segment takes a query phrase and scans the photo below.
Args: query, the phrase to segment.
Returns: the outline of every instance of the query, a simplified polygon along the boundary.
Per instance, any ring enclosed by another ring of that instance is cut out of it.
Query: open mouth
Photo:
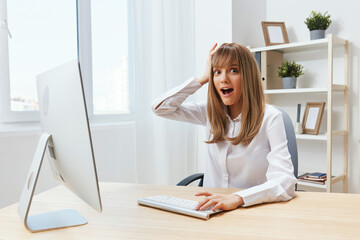
[[[233,88],[225,88],[221,89],[221,90],[224,95],[227,95],[231,93],[232,91],[233,93]]]

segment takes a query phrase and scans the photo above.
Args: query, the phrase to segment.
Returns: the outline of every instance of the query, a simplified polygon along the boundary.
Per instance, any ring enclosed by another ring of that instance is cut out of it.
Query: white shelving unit
[[[296,139],[312,140],[316,140],[325,141],[327,140],[327,138],[326,134],[313,135],[307,134],[297,134],[296,137]]]
[[[323,189],[327,190],[325,189],[327,188],[326,185],[314,184],[315,183],[301,182],[299,181],[298,185],[307,186],[309,187],[313,187]]]
[[[326,158],[327,176],[333,176],[332,171],[333,162],[332,155],[333,151],[332,147],[333,137],[343,137],[343,173],[330,179],[328,178],[324,186],[323,185],[301,182],[299,180],[299,185],[309,186],[324,189],[328,192],[332,192],[332,185],[337,182],[342,181],[343,183],[343,192],[348,192],[348,99],[349,65],[349,50],[348,41],[330,34],[323,39],[315,40],[304,42],[292,43],[272,46],[268,47],[256,48],[250,49],[251,52],[276,51],[282,52],[283,54],[294,53],[299,53],[307,51],[322,50],[327,51],[327,65],[328,71],[327,86],[323,88],[309,88],[287,89],[265,89],[264,91],[267,96],[281,94],[291,98],[292,94],[307,94],[311,99],[311,94],[325,94],[327,98],[326,106],[327,110],[327,120],[326,133],[318,135],[300,134],[296,136],[297,139],[303,141],[326,141],[326,153],[323,154]],[[334,84],[333,77],[333,49],[336,47],[344,47],[344,85]],[[344,110],[343,108],[344,124],[343,129],[335,131],[333,128],[333,92],[341,92],[344,96]],[[359,138],[359,147],[360,145],[360,136]],[[271,79],[266,80],[271,82]]]
[[[303,93],[327,93],[329,89],[325,88],[298,88],[296,89],[275,89],[265,90],[264,93],[267,94],[286,94]],[[343,85],[333,85],[333,91],[344,91],[346,87]]]

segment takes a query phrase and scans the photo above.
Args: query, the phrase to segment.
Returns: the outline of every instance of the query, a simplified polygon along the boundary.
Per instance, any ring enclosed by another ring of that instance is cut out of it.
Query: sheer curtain
[[[176,0],[172,1],[164,0],[129,0],[133,33],[131,37],[135,55],[133,59],[135,86],[135,110],[136,132],[136,154],[137,182],[142,183],[167,184],[174,184],[189,174],[196,172],[196,144],[197,140],[196,127],[189,124],[158,118],[151,110],[151,102],[158,95],[181,83],[194,74],[195,70],[194,49],[194,31],[193,0]]]

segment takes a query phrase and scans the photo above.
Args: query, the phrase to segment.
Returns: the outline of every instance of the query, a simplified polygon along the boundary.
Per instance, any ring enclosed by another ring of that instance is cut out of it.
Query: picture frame
[[[289,43],[289,41],[285,24],[285,22],[271,22],[263,21],[262,23],[262,27],[266,46],[270,46],[282,44]]]
[[[303,118],[303,133],[318,135],[322,119],[325,106],[325,102],[309,102],[305,104],[307,105],[306,106]]]

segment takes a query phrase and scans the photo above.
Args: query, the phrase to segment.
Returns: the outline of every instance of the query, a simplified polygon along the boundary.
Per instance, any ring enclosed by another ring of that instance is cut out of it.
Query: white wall
[[[17,202],[20,197],[21,192],[24,185],[27,174],[40,135],[40,131],[29,131],[26,133],[23,132],[19,133],[14,132],[10,133],[4,133],[0,134],[0,208],[15,202]],[[50,176],[50,171],[43,170],[40,174],[40,189],[47,189],[57,184]],[[47,163],[44,163],[44,169],[49,169]]]
[[[266,20],[266,0],[257,0],[253,1],[245,0],[232,0],[232,21],[233,25],[232,29],[232,33],[233,37],[231,41],[239,43],[245,46],[249,46],[254,47],[261,46],[265,43],[262,37],[262,31],[261,22]]]
[[[95,156],[99,180],[100,181],[111,182],[136,183],[136,127],[134,122],[126,122],[124,123],[114,124],[106,126],[100,127],[99,126],[93,127],[92,134]]]

